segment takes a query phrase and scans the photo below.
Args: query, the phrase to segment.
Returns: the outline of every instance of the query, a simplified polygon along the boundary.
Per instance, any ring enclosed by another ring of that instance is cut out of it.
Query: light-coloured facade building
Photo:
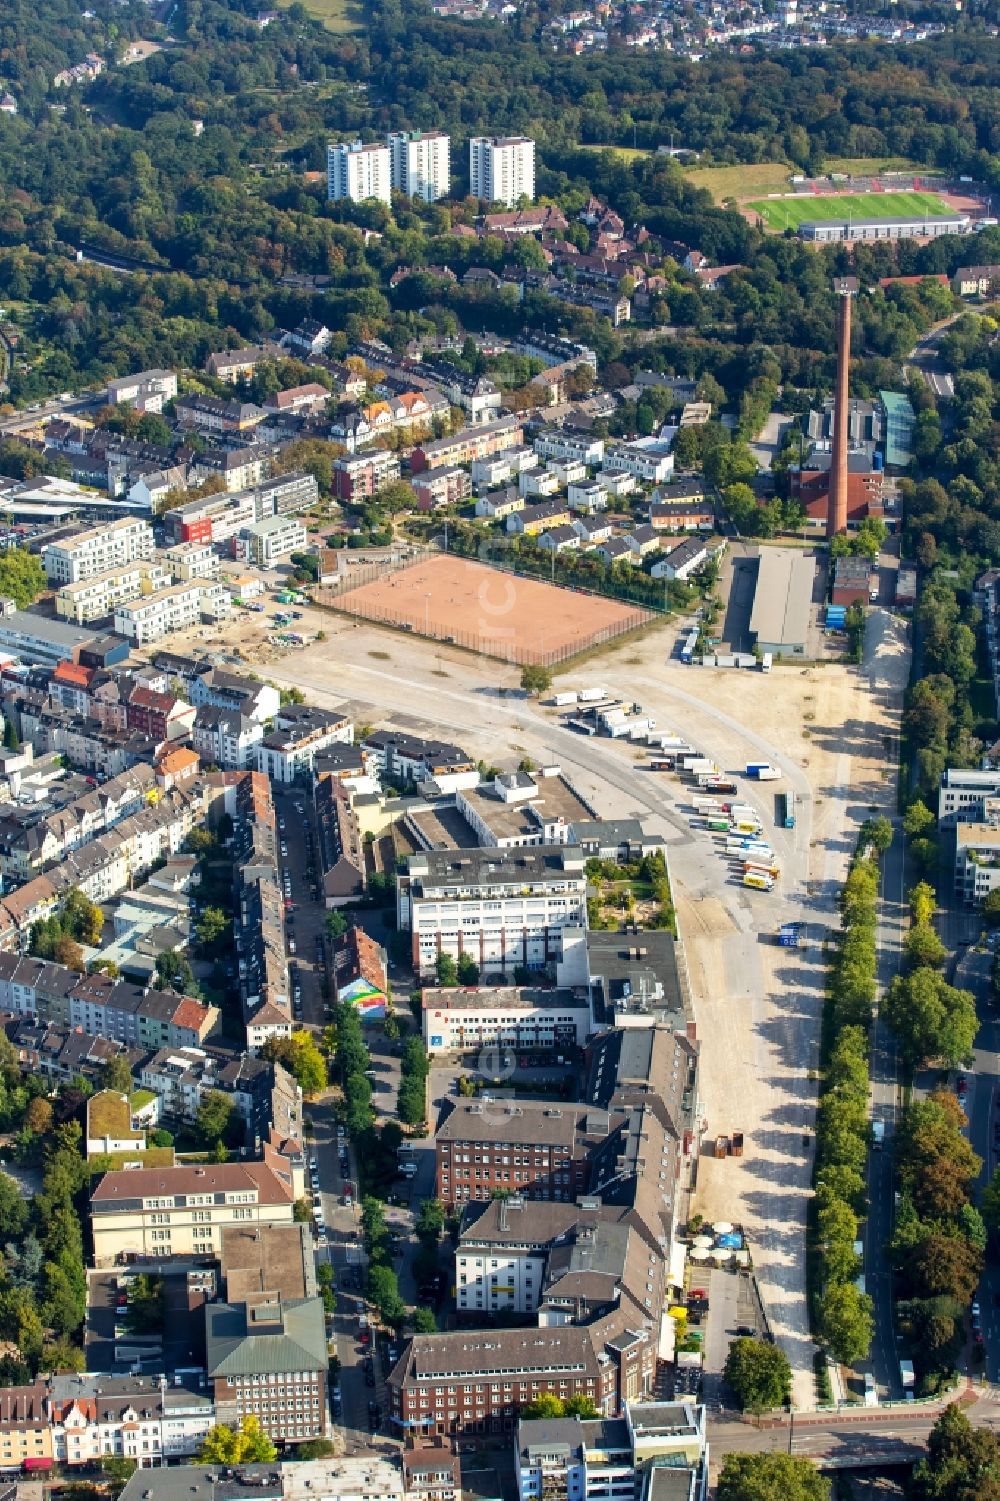
[[[42,560],[48,580],[55,585],[69,584],[93,577],[114,568],[120,568],[139,561],[148,561],[154,557],[155,545],[152,528],[148,522],[133,517],[123,517],[97,527],[91,528],[47,545],[42,551]]]
[[[95,1265],[112,1265],[118,1256],[127,1253],[149,1256],[221,1255],[223,1229],[228,1226],[256,1227],[293,1224],[294,1187],[289,1176],[282,1177],[266,1163],[249,1162],[107,1172],[93,1191],[90,1204]]]
[[[269,568],[289,557],[292,553],[304,550],[307,536],[304,524],[294,516],[282,515],[267,518],[244,530],[241,534],[238,545],[245,545],[247,560],[259,567]]]
[[[430,851],[409,857],[408,872],[397,881],[397,913],[399,930],[411,931],[413,965],[421,976],[433,975],[439,952],[457,959],[465,952],[471,955],[484,975],[507,975],[520,965],[539,971],[562,957],[564,931],[586,928],[586,861],[581,851],[569,846],[542,846],[529,849],[501,850]]]
[[[200,622],[203,586],[202,581],[194,581],[157,590],[135,602],[120,606],[115,610],[114,629],[138,646],[157,641],[167,635],[186,630]]]
[[[1000,887],[1000,800],[987,800],[986,809],[989,821],[980,823],[968,823],[960,822],[956,823],[955,887],[958,894],[966,903],[979,906],[991,891]]]
[[[488,202],[500,202],[511,208],[516,207],[521,200],[533,201],[535,196],[535,141],[520,137],[472,137],[469,142],[470,160],[470,191],[472,196]]]
[[[128,405],[144,412],[161,413],[164,403],[177,396],[178,386],[176,373],[172,370],[157,369],[139,372],[108,383],[107,390],[108,406]]]
[[[391,177],[390,154],[388,147],[376,145],[363,145],[359,140],[349,144],[341,143],[328,145],[328,199],[332,201],[347,200],[358,202],[376,199],[388,205],[391,199]]]
[[[450,137],[443,132],[415,132],[397,131],[389,134],[387,142],[390,156],[391,187],[409,197],[418,197],[427,203],[448,197],[450,190]]]
[[[965,768],[948,768],[943,774],[939,790],[938,821],[941,827],[952,826],[960,822],[975,822],[983,817],[984,808],[988,799],[1000,797],[1000,772]]]
[[[216,580],[219,576],[220,561],[212,546],[204,543],[189,542],[178,544],[163,551],[163,557],[169,568],[175,582],[186,582],[196,579]]]
[[[429,1054],[461,1053],[489,1046],[553,1050],[584,1045],[592,1029],[593,1020],[589,994],[583,986],[578,990],[537,990],[507,986],[451,989],[433,988],[424,993],[422,1020],[424,1042]]]
[[[147,561],[118,567],[64,586],[58,592],[55,599],[56,615],[79,625],[91,623],[115,612],[119,606],[169,586],[172,580],[170,567],[160,561]]]

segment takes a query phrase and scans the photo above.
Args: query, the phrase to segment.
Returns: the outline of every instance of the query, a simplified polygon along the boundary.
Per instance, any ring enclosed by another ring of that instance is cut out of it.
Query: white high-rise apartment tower
[[[411,197],[418,197],[426,202],[432,202],[448,197],[450,189],[450,137],[442,132],[413,132],[397,131],[389,134],[387,139],[391,162],[391,187]]]
[[[349,144],[331,144],[328,148],[328,200],[349,199],[358,203],[368,199],[377,199],[389,205],[391,194],[390,156],[387,146],[364,145],[359,141]]]
[[[535,143],[531,140],[519,137],[498,138],[476,137],[470,139],[470,189],[472,196],[490,202],[501,202],[513,208],[522,197],[533,202],[535,194]]]

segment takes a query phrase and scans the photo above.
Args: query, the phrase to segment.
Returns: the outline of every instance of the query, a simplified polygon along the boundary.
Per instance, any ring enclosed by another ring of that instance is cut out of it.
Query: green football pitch
[[[748,209],[759,215],[767,227],[776,230],[794,229],[804,222],[823,220],[867,220],[875,219],[940,216],[953,212],[938,194],[924,190],[840,195],[819,194],[760,200],[747,204]]]

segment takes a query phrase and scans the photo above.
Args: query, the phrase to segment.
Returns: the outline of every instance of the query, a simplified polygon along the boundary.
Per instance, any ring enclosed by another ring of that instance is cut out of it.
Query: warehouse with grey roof
[[[792,548],[761,548],[750,623],[750,630],[757,648],[764,653],[805,656],[815,567],[813,559]]]

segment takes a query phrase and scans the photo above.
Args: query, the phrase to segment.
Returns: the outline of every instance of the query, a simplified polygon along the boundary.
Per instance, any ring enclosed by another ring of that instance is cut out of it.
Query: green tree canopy
[[[760,1412],[781,1406],[791,1392],[791,1369],[787,1357],[779,1347],[769,1341],[740,1337],[731,1342],[724,1370],[725,1379],[741,1408],[755,1412]]]
[[[830,1480],[820,1473],[810,1460],[781,1453],[763,1454],[728,1454],[725,1458],[716,1490],[717,1501],[830,1501],[832,1493]]]

